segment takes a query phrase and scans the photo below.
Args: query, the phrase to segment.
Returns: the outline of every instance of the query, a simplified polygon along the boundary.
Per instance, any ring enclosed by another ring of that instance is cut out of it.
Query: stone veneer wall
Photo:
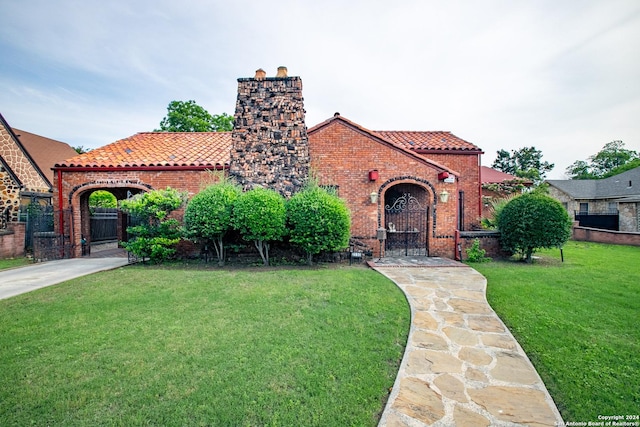
[[[238,89],[229,173],[246,190],[257,186],[275,189],[283,195],[289,197],[303,186],[308,177],[310,161],[302,93],[302,83],[300,77],[286,77],[264,78],[238,78]]]
[[[2,156],[6,163],[20,180],[24,186],[23,190],[41,192],[50,192],[49,185],[38,172],[31,161],[20,148],[8,130],[0,124],[0,156]]]
[[[10,206],[9,221],[11,222],[18,221],[19,210],[20,206],[20,186],[14,181],[9,173],[0,165],[0,214],[4,214],[6,208]]]

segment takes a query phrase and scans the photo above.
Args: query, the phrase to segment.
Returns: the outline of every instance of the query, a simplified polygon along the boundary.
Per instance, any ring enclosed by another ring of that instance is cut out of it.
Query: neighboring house
[[[640,167],[604,179],[592,180],[548,180],[550,195],[560,201],[570,214],[583,226],[630,232],[640,232]]]
[[[76,154],[75,150],[65,143],[47,138],[11,127],[0,113],[0,210],[5,221],[12,222],[18,221],[20,208],[30,203],[51,204],[53,175],[52,167],[57,163]]]
[[[487,219],[491,214],[491,210],[492,202],[508,197],[513,194],[521,193],[524,189],[532,186],[534,182],[485,166],[481,166],[480,171],[481,175],[482,195],[482,217]]]
[[[301,79],[280,74],[274,78],[268,78],[258,69],[255,78],[239,78],[234,132],[204,133],[141,133],[64,161],[55,167],[55,207],[73,213],[73,219],[58,228],[68,234],[75,247],[75,255],[80,256],[80,236],[90,236],[88,197],[94,191],[104,188],[121,200],[139,192],[170,187],[195,194],[212,181],[210,170],[222,170],[246,189],[258,186],[273,188],[287,197],[301,189],[310,174],[314,174],[321,185],[333,188],[347,202],[352,218],[352,239],[376,254],[406,254],[454,257],[457,249],[458,231],[472,228],[479,223],[481,209],[479,160],[482,152],[478,147],[447,132],[371,131],[338,115],[307,130],[305,122]]]

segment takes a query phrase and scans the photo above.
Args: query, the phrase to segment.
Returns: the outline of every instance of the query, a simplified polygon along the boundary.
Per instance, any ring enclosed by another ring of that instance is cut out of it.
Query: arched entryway
[[[76,193],[71,195],[71,199],[76,198],[79,202],[79,227],[75,228],[75,239],[76,247],[81,250],[76,250],[76,256],[85,256],[90,255],[92,246],[98,244],[103,244],[110,240],[112,242],[119,242],[128,240],[126,231],[129,221],[128,216],[119,210],[116,210],[111,213],[97,216],[95,210],[91,207],[89,202],[91,195],[97,191],[106,191],[112,194],[118,202],[129,198],[139,193],[150,190],[146,186],[143,188],[130,186],[118,187],[87,185]],[[111,230],[110,236],[102,235],[98,238],[101,233],[97,232],[96,227],[103,227],[105,222],[110,222],[110,227],[115,227],[115,230]]]
[[[428,256],[429,239],[429,194],[425,188],[419,185],[408,183],[401,183],[388,188],[384,195],[384,226],[387,231],[385,246],[385,256]]]

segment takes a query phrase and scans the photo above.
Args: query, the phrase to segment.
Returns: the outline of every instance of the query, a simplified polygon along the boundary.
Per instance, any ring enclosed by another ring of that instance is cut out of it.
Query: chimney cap
[[[261,68],[259,68],[255,73],[255,79],[261,80],[265,78],[266,76],[266,72]]]
[[[283,66],[279,66],[277,71],[276,78],[284,78],[288,77],[287,73],[288,73],[287,67]]]

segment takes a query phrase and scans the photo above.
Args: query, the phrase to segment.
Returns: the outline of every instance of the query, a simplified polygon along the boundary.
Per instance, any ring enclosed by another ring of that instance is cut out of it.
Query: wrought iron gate
[[[427,231],[428,217],[428,210],[427,206],[422,206],[418,199],[409,193],[404,193],[402,196],[392,201],[390,205],[385,205],[385,227],[387,231],[387,237],[385,245],[385,256],[428,256],[428,235]]]

